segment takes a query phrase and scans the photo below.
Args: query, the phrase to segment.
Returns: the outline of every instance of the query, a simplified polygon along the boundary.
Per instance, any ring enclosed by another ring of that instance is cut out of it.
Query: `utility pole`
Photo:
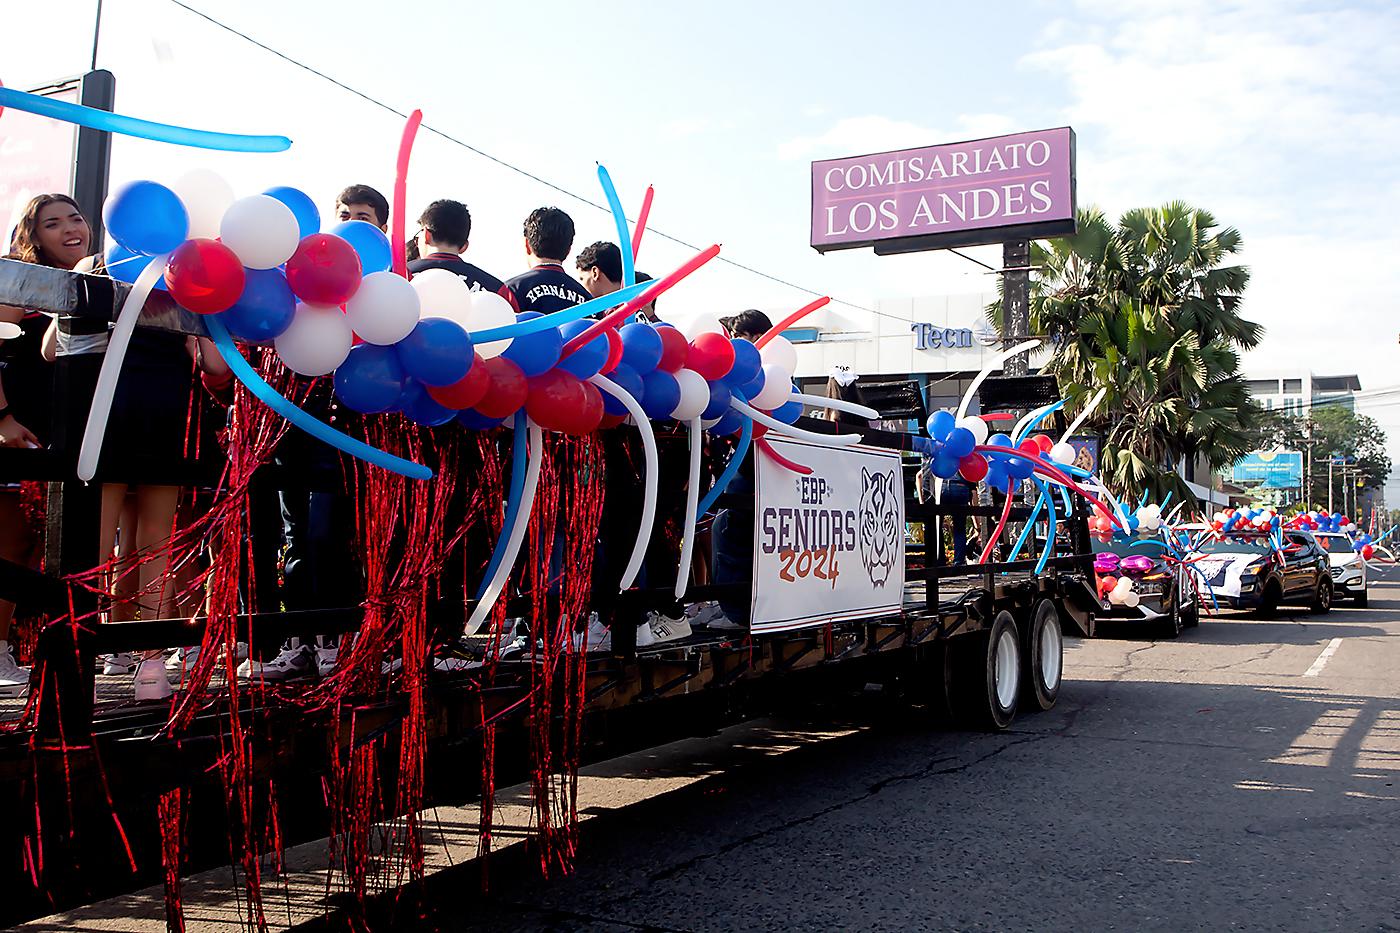
[[[1030,330],[1029,309],[1030,244],[1028,240],[1013,240],[1003,243],[1003,271],[1004,345],[1009,347],[1027,339]],[[1023,376],[1028,374],[1029,362],[1029,351],[1018,354],[1006,362],[1005,371],[1007,375]]]

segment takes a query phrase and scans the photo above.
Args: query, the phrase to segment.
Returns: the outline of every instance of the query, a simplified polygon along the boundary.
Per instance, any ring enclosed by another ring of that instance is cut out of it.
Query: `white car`
[[[1335,532],[1313,532],[1313,536],[1328,553],[1335,590],[1338,598],[1352,598],[1357,606],[1367,606],[1368,569],[1366,564],[1355,550],[1351,538],[1346,534]]]

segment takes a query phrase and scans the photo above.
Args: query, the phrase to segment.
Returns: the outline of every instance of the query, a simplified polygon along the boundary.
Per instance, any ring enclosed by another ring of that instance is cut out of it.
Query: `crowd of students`
[[[207,503],[209,492],[172,483],[172,466],[219,457],[218,434],[233,378],[227,364],[209,341],[138,327],[122,368],[97,474],[101,486],[100,559],[106,568],[104,620],[189,617],[201,611],[202,595],[183,578],[191,569],[169,567],[163,545]],[[310,436],[290,429],[249,488],[249,562],[244,605],[264,611],[342,607],[363,599],[365,582],[354,542],[354,503],[341,454]],[[106,321],[44,313],[0,305],[0,446],[77,448],[109,331]],[[474,289],[499,293],[516,311],[549,313],[618,291],[623,280],[619,245],[600,241],[579,249],[567,271],[575,233],[571,216],[556,207],[538,207],[523,224],[524,272],[504,281],[467,260],[473,223],[465,203],[445,199],[432,202],[417,219],[418,232],[408,244],[410,276],[432,268],[452,271]],[[33,198],[11,235],[7,258],[66,270],[105,274],[89,224],[72,198],[55,194]],[[618,571],[640,520],[639,447],[633,434],[602,432],[608,487],[606,528],[597,550],[595,577]],[[683,514],[688,457],[684,430],[658,424],[664,495],[640,584],[663,587],[673,582],[678,556],[661,530]],[[281,648],[239,645],[239,678],[273,680],[326,675],[335,668],[340,648],[334,638],[300,639],[290,632]],[[0,559],[36,566],[44,531],[44,488],[33,482],[0,482]],[[459,642],[470,579],[445,571],[429,613],[437,670],[453,671],[476,663]],[[167,652],[121,653],[103,659],[104,673],[134,675],[138,699],[162,699],[197,656],[197,646]],[[688,635],[694,623],[739,630],[747,622],[746,604],[679,606],[649,614],[638,627],[639,646]],[[751,515],[722,513],[716,525],[717,554],[698,560],[697,575],[704,582],[712,564],[717,583],[747,576]],[[333,214],[341,221],[361,219],[387,231],[390,204],[375,188],[354,184],[339,193]],[[30,672],[17,662],[10,638],[15,605],[0,599],[0,695],[23,692]],[[294,378],[305,410],[332,424],[356,417],[338,406],[330,379]],[[731,336],[754,340],[772,326],[765,315],[752,309],[722,321]],[[446,562],[449,568],[485,564],[490,552],[476,535]],[[576,641],[607,649],[611,620],[594,614]],[[516,624],[510,650],[527,651],[532,635]],[[455,436],[467,430],[455,422],[431,430]],[[708,454],[709,469],[718,471],[725,449]],[[655,304],[643,308],[639,316],[655,321]],[[151,301],[172,301],[157,290]]]

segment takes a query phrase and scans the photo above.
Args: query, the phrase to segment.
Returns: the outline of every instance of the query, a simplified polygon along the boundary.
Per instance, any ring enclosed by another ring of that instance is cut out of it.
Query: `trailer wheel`
[[[1063,661],[1063,640],[1060,616],[1053,600],[1042,600],[1031,615],[1025,640],[1023,696],[1040,710],[1049,710],[1055,705],[1062,681]]]
[[[993,731],[1003,730],[1011,724],[1017,711],[1021,677],[1021,643],[1014,617],[1004,610],[997,614],[988,630],[953,641],[948,647],[955,657],[949,659],[956,694],[958,718],[969,725]]]

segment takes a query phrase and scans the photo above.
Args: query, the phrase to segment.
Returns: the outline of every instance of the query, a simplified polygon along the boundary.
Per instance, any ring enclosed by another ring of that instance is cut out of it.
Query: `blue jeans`
[[[748,509],[724,509],[717,513],[712,529],[714,579],[717,584],[748,584],[744,594],[723,596],[718,600],[721,609],[730,620],[745,625],[750,622],[750,598],[752,591],[754,512]]]

